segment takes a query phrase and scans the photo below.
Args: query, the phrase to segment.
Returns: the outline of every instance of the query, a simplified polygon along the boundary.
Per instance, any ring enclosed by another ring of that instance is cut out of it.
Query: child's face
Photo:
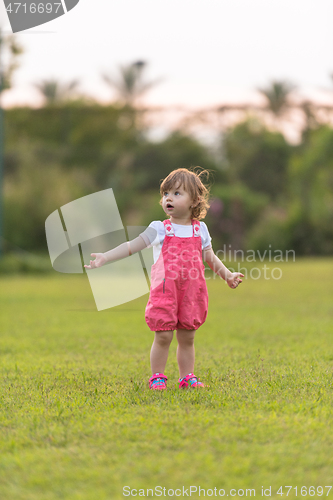
[[[188,192],[187,193],[183,187],[184,186],[172,187],[168,192],[164,192],[162,202],[162,207],[165,213],[173,218],[186,218],[190,219],[192,211],[191,207],[194,203]]]

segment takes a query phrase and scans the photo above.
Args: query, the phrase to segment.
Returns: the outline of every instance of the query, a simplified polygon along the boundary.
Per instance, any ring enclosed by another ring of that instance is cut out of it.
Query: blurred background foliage
[[[277,249],[294,249],[298,255],[327,255],[333,252],[333,129],[326,125],[307,133],[306,142],[296,146],[289,145],[281,133],[269,131],[252,118],[235,126],[222,136],[224,156],[219,162],[208,148],[180,130],[173,132],[161,142],[153,142],[145,138],[144,130],[139,130],[134,126],[133,110],[111,106],[80,106],[69,103],[40,109],[18,108],[7,110],[5,116],[6,144],[4,163],[4,240],[29,251],[46,249],[44,225],[47,216],[62,205],[82,196],[113,187],[124,225],[147,225],[153,220],[164,218],[159,203],[159,182],[174,168],[199,166],[210,170],[212,205],[206,218],[216,247],[226,244],[236,248],[262,250],[270,244]]]
[[[267,126],[262,118],[254,112],[248,113],[245,119],[220,131],[215,148],[208,147],[182,127],[169,133],[163,140],[154,141],[149,138],[149,128],[144,119],[145,110],[137,104],[137,99],[155,83],[145,83],[142,78],[145,62],[139,61],[128,68],[122,66],[119,79],[104,75],[105,80],[116,87],[119,99],[108,105],[97,104],[87,97],[77,94],[77,81],[59,85],[53,81],[46,81],[35,85],[44,97],[44,105],[37,109],[25,107],[12,108],[5,111],[5,142],[3,195],[4,217],[4,252],[9,253],[16,249],[47,255],[45,232],[45,220],[52,212],[68,202],[103,189],[113,188],[124,225],[148,225],[152,220],[163,219],[164,214],[159,204],[159,183],[172,170],[181,167],[189,168],[199,166],[210,171],[211,205],[206,220],[212,236],[215,251],[227,244],[230,248],[264,252],[267,248],[283,250],[294,249],[297,255],[331,255],[333,251],[333,130],[329,124],[317,122],[313,109],[303,103],[305,122],[300,144],[289,144],[282,133]],[[267,111],[279,121],[288,111],[288,97],[293,85],[274,82],[270,88],[260,90],[267,99]]]

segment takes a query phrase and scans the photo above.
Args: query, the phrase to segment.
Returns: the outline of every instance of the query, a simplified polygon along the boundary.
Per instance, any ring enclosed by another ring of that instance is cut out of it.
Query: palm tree
[[[316,110],[316,105],[309,100],[304,100],[301,104],[300,102],[300,107],[303,112],[305,119],[305,125],[302,131],[303,142],[304,142],[307,135],[311,130],[315,129],[319,126],[320,122],[318,120]]]
[[[296,86],[290,83],[283,81],[272,81],[271,85],[265,88],[257,88],[257,90],[267,98],[268,102],[268,109],[273,112],[274,115],[279,118],[285,113],[289,106],[289,102],[288,97],[291,92],[297,88]]]
[[[43,82],[34,84],[43,96],[45,100],[47,105],[53,105],[51,104],[61,103],[68,100],[74,96],[74,92],[77,88],[79,82],[77,80],[73,80],[67,84],[60,84],[57,80],[53,79],[45,80]]]
[[[12,85],[12,77],[14,72],[18,67],[18,63],[17,61],[19,57],[23,52],[23,47],[18,43],[13,35],[10,35],[6,37],[3,36],[0,29],[0,56],[1,60],[3,59],[2,55],[5,49],[9,55],[9,63],[4,67],[1,63],[0,72],[0,93],[5,90],[10,89]]]
[[[147,63],[144,61],[139,60],[131,64],[119,67],[119,75],[115,78],[106,74],[102,74],[104,81],[117,92],[118,96],[125,106],[135,107],[136,101],[151,88],[157,84],[160,80],[148,82],[143,81],[143,73],[146,67]]]

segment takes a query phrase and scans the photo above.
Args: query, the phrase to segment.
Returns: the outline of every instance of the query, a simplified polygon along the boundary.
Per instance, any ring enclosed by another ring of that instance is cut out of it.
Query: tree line
[[[255,115],[231,128],[220,137],[218,154],[181,130],[174,131],[162,141],[154,142],[148,139],[144,129],[137,127],[135,107],[66,104],[35,109],[15,108],[5,111],[6,144],[4,166],[4,236],[9,248],[11,244],[30,250],[46,249],[44,223],[47,216],[62,205],[82,196],[112,187],[125,225],[145,225],[163,216],[159,203],[159,182],[174,168],[199,166],[209,170],[212,198],[207,220],[216,248],[228,243],[233,248],[265,250],[269,245],[274,249],[294,249],[297,255],[330,255],[333,250],[333,129],[327,124],[306,131],[303,142],[297,146],[289,144],[281,133],[269,130]]]

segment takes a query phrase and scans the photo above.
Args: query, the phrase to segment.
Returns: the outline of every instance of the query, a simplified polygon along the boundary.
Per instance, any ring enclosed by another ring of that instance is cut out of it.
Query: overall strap
[[[167,220],[164,220],[163,222],[165,230],[166,236],[174,236],[174,230],[172,226],[171,222],[168,218]]]
[[[193,228],[193,237],[201,237],[201,226],[199,221],[191,219],[191,223]],[[164,226],[166,235],[169,236],[174,236],[174,229],[173,229],[171,221],[168,219],[163,221]]]
[[[193,237],[201,237],[201,226],[200,221],[195,220],[191,220],[193,228]]]

